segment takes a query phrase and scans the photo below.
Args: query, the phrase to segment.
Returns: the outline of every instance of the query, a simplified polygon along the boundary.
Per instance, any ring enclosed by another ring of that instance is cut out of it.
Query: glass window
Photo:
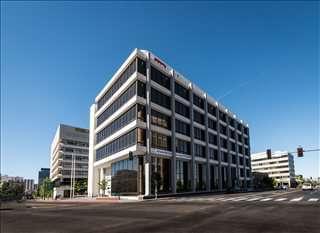
[[[101,99],[99,99],[97,103],[98,107],[99,110],[111,97],[130,77],[136,70],[136,61],[135,59],[119,77],[115,82],[103,96]]]
[[[189,124],[186,123],[177,119],[175,120],[176,128],[176,132],[183,134],[187,136],[190,136],[190,128]]]
[[[183,98],[187,100],[189,100],[189,93],[188,89],[179,84],[180,83],[175,82],[175,94],[176,94]]]
[[[181,103],[177,101],[175,101],[175,112],[181,115],[187,117],[185,118],[189,118],[190,116],[190,114],[189,107],[188,107]]]
[[[190,155],[190,142],[185,141],[180,139],[176,139],[176,152],[179,153],[186,154]]]
[[[169,97],[164,94],[153,88],[151,88],[151,101],[159,105],[168,109],[171,109],[170,98],[171,97]]]
[[[193,118],[194,116],[194,121],[198,123],[203,125],[204,123],[204,115],[195,110],[193,111],[194,115]]]
[[[196,127],[194,127],[194,137],[199,140],[205,141],[205,131],[200,129]]]
[[[207,105],[208,111],[208,113],[216,117],[217,113],[217,111],[216,107],[208,103]]]
[[[157,132],[152,132],[152,138],[151,143],[153,148],[156,148],[164,150],[171,151],[171,137],[169,136],[164,135]]]
[[[199,157],[206,158],[206,154],[205,147],[201,145],[197,144],[194,144],[194,150],[195,156]]]
[[[151,111],[151,123],[154,125],[156,125],[170,130],[171,128],[171,117],[168,116],[153,109]]]
[[[163,74],[163,73],[152,66],[151,67],[151,80],[152,80],[164,87],[170,90],[171,89],[170,86],[170,79],[167,75]]]
[[[195,94],[193,94],[193,104],[197,106],[202,109],[204,109],[204,100],[200,97]]]

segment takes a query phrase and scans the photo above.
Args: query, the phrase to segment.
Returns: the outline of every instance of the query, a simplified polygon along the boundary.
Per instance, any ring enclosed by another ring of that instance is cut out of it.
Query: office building
[[[41,185],[43,181],[45,178],[49,178],[50,176],[50,168],[41,168],[39,172],[38,173],[38,185]]]
[[[266,173],[269,177],[273,178],[277,181],[277,185],[287,185],[291,188],[295,183],[295,176],[294,159],[293,155],[285,151],[276,151],[272,153],[269,159],[266,152],[256,153],[251,155],[252,165],[252,172]]]
[[[88,171],[88,157],[89,135],[89,130],[81,128],[60,124],[58,127],[51,146],[51,157],[50,178],[54,183],[54,197],[58,196],[69,197],[70,195],[71,188],[76,181],[80,180],[87,179]]]
[[[185,78],[161,59],[148,51],[135,49],[97,96],[90,110],[89,168],[88,179],[88,196],[96,196],[100,194],[150,196],[154,195],[156,191],[158,195],[171,193],[222,191],[229,189],[245,189],[250,186],[250,156],[249,129],[247,125],[228,109],[219,103],[205,92]],[[107,180],[107,191],[103,190],[96,184],[103,180]]]
[[[34,180],[32,179],[24,179],[23,183],[24,181],[25,192],[28,193],[32,193],[34,190]]]
[[[24,178],[23,177],[15,176],[1,175],[1,182],[6,182],[10,181],[17,182],[23,182]]]

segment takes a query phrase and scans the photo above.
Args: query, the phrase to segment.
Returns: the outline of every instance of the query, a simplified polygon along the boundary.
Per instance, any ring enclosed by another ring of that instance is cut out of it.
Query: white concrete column
[[[151,193],[151,185],[150,176],[151,178],[150,171],[150,163],[149,161],[144,164],[145,166],[145,196],[149,196]]]
[[[90,119],[89,138],[89,149],[88,168],[88,197],[92,197],[98,194],[95,192],[98,180],[96,180],[96,176],[94,173],[94,166],[95,154],[94,147],[95,139],[94,141],[95,136],[95,132],[94,134],[96,122],[95,117],[96,108],[96,104],[92,104],[90,108]]]
[[[105,177],[104,173],[104,169],[103,168],[99,168],[99,181],[101,182]],[[105,190],[103,190],[99,188],[99,193],[103,195],[105,194]]]

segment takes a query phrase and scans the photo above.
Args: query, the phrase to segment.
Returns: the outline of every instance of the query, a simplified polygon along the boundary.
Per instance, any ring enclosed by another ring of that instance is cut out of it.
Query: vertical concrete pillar
[[[146,117],[146,127],[147,125],[146,132],[146,148],[145,163],[145,196],[149,196],[151,193],[151,164],[150,166],[151,160],[151,82],[150,84],[151,76],[150,52],[148,52],[147,60],[146,65]]]
[[[171,176],[171,183],[172,193],[176,193],[176,146],[175,127],[175,73],[173,69],[172,71],[172,75],[170,83],[171,91],[171,110],[172,114],[171,119],[171,141],[172,149]]]
[[[232,162],[230,151],[230,135],[229,122],[229,118],[228,113],[226,113],[227,133],[227,140],[228,146],[227,144],[228,162],[228,187],[231,188],[232,186],[231,169],[231,160]]]
[[[89,149],[88,168],[88,187],[87,189],[88,197],[92,197],[98,194],[96,192],[96,186],[95,188],[97,182],[96,177],[94,174],[94,170],[95,152],[94,148],[95,140],[95,129],[96,123],[95,116],[96,108],[96,104],[92,104],[90,108],[90,121],[89,126],[90,124],[89,133]]]
[[[219,161],[218,168],[218,178],[219,176],[218,185],[218,190],[221,191],[222,191],[222,174],[221,157],[221,145],[220,140],[221,142],[220,135],[220,120],[219,107],[217,102],[216,101],[217,115],[217,131],[218,147],[218,157]]]
[[[207,94],[204,95],[205,101],[204,100],[205,108],[205,131],[206,149],[206,191],[210,191],[211,190],[210,183],[211,185],[210,178],[210,165],[209,148],[209,144],[208,123],[208,111],[207,98]]]
[[[195,161],[194,144],[194,133],[193,126],[194,128],[193,117],[193,89],[192,84],[190,84],[189,89],[190,108],[190,133],[191,141],[190,148],[192,160],[191,161],[191,187],[193,192],[197,191],[196,190],[196,179],[195,181],[196,175],[196,165]]]

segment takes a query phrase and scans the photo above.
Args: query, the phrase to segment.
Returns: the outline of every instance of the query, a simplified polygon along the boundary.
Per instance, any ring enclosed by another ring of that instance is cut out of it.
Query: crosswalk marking
[[[278,202],[283,201],[289,199],[287,198],[278,198],[280,199],[278,199],[274,200]]]
[[[315,202],[319,200],[318,198],[311,198],[307,201],[311,202]]]
[[[300,198],[295,198],[290,200],[290,202],[297,202],[302,200],[304,198],[302,197],[298,197]]]
[[[263,202],[272,200],[274,198],[267,198],[259,200]]]
[[[249,199],[246,197],[242,197],[232,200],[238,202],[239,201],[243,201]]]
[[[252,198],[245,201],[255,201],[261,199],[261,197],[254,197],[256,198]]]

